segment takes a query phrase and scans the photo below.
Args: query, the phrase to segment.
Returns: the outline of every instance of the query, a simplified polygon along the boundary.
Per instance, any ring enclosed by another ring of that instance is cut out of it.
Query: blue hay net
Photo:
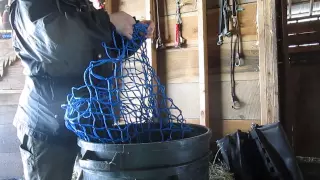
[[[129,40],[113,32],[114,46],[108,46],[104,43],[102,44],[105,49],[106,55],[106,59],[91,62],[84,73],[84,85],[80,87],[74,87],[67,98],[67,103],[63,106],[65,110],[65,123],[67,128],[75,133],[80,139],[91,142],[104,143],[140,143],[170,141],[171,140],[184,138],[186,133],[190,131],[190,127],[186,124],[179,108],[175,106],[172,100],[166,96],[164,86],[161,85],[159,79],[150,64],[147,56],[146,39],[144,35],[147,31],[147,25],[139,23],[134,25],[134,31],[132,40]],[[96,73],[96,69],[102,66],[109,67],[111,73],[107,76]]]

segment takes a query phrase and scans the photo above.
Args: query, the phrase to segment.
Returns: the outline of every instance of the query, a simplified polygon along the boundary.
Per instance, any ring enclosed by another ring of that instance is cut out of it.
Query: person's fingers
[[[133,31],[133,27],[131,26],[127,26],[127,28],[125,30],[125,36],[129,39],[131,40],[132,38]]]
[[[130,16],[129,20],[129,24],[132,25],[136,24],[136,22],[134,18]]]
[[[127,33],[132,35],[133,33],[133,27],[132,26],[128,27],[127,32]]]
[[[151,21],[149,24],[148,30],[147,37],[150,38],[153,36],[154,28],[155,28],[155,24]]]
[[[126,37],[130,40],[132,39],[132,34],[128,34]]]

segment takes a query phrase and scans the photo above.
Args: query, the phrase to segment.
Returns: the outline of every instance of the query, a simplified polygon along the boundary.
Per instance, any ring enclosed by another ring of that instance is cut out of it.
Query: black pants
[[[24,176],[25,180],[71,180],[73,172],[75,161],[79,148],[77,147],[76,140],[67,144],[62,145],[50,143],[43,141],[38,140],[21,132],[18,131],[17,135],[21,143],[20,149],[24,172]]]

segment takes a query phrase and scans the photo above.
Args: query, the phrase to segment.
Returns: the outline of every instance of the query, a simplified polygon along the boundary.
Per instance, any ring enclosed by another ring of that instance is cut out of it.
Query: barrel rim
[[[169,146],[175,144],[175,145],[180,144],[178,145],[183,146],[188,142],[197,140],[196,142],[198,143],[202,141],[206,141],[211,139],[212,135],[212,130],[209,128],[205,126],[196,124],[186,124],[194,127],[206,129],[206,132],[197,136],[190,137],[182,139],[172,140],[173,141],[159,142],[142,143],[122,144],[116,144],[98,143],[88,142],[78,138],[78,146],[87,150],[96,151],[101,148],[108,148],[110,152],[113,149],[124,149],[126,146],[126,150],[132,148],[136,148],[138,144],[140,148],[147,146],[147,147],[151,146],[155,146],[159,145],[168,147]],[[209,136],[208,138],[206,137]]]

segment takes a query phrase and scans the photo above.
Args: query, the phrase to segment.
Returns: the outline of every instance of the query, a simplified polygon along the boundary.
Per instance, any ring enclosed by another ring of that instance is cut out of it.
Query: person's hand
[[[146,37],[148,38],[152,38],[155,27],[155,23],[153,21],[149,20],[143,20],[139,22],[143,24],[148,24],[148,28]]]
[[[119,12],[113,13],[109,15],[111,23],[114,25],[118,33],[126,37],[131,40],[132,38],[133,30],[133,26],[136,22],[134,18],[128,14],[124,12],[120,11],[122,12]]]

